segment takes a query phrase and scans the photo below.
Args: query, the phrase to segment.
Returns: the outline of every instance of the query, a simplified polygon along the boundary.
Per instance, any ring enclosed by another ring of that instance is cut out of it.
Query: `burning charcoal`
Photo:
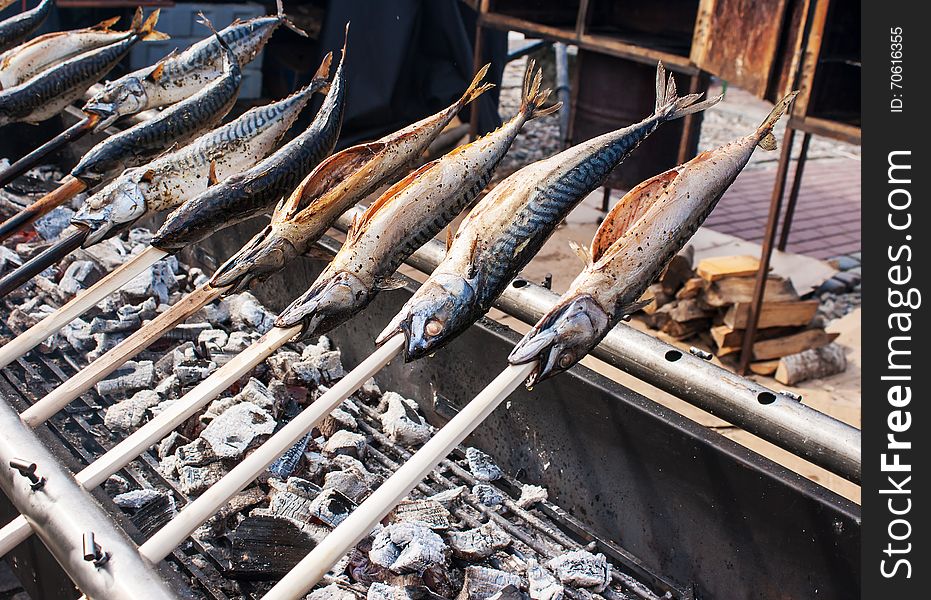
[[[205,379],[218,368],[217,363],[210,361],[206,361],[197,356],[196,350],[192,342],[186,342],[173,351],[173,367],[172,371],[178,378],[182,387],[196,384]]]
[[[169,398],[174,397],[180,394],[181,386],[180,381],[176,375],[170,374],[159,382],[155,388],[155,391],[163,398]]]
[[[102,277],[103,273],[99,266],[94,262],[87,260],[76,260],[69,265],[58,284],[60,289],[69,294],[73,295],[89,287],[98,281]]]
[[[372,561],[381,566],[388,567],[393,573],[422,573],[428,566],[436,564],[445,564],[447,551],[446,543],[424,523],[408,522],[393,523],[384,528],[374,537],[372,550],[369,555]]]
[[[310,433],[304,436],[280,457],[268,467],[268,471],[275,476],[283,479],[289,477],[297,467],[303,455],[310,437]]]
[[[351,591],[345,590],[337,585],[338,584],[334,583],[315,590],[305,597],[305,600],[355,600],[355,596]]]
[[[519,507],[526,509],[531,507],[538,503],[546,501],[548,497],[548,491],[544,487],[528,484],[522,484],[521,493],[517,503]]]
[[[229,336],[226,332],[220,329],[215,329],[211,328],[201,332],[198,337],[197,344],[206,350],[209,355],[222,352],[224,346],[228,343]]]
[[[226,459],[238,459],[251,447],[259,442],[261,437],[270,435],[274,432],[276,424],[275,420],[269,412],[250,402],[244,402],[230,407],[219,416],[210,422],[201,433],[201,437],[208,442],[218,457]]]
[[[79,352],[84,352],[96,345],[96,341],[90,331],[90,327],[88,323],[82,319],[77,318],[63,328],[59,333],[72,347]]]
[[[488,484],[476,484],[472,489],[472,493],[476,496],[480,503],[486,506],[493,507],[499,506],[503,504],[505,499],[502,493],[496,488]]]
[[[165,332],[164,339],[170,340],[196,342],[201,333],[210,329],[211,325],[206,322],[200,322],[196,323],[182,323]],[[181,298],[170,299],[169,304],[173,304]]]
[[[0,246],[0,273],[10,270],[12,270],[22,265],[24,261],[17,253],[5,246]]]
[[[238,293],[227,297],[233,327],[238,330],[255,330],[262,334],[266,333],[274,326],[275,316],[271,313],[249,292]]]
[[[299,363],[298,372],[305,370],[309,373],[315,371],[319,373],[320,380],[324,382],[333,382],[344,377],[346,373],[341,362],[341,352],[337,350],[332,350],[307,358]]]
[[[151,231],[145,228],[131,228],[127,235],[129,243],[134,246],[139,245],[146,246],[150,244],[153,237],[153,235]]]
[[[99,333],[92,336],[96,345],[93,349],[87,352],[87,361],[93,361],[102,356],[121,342],[126,338],[126,334],[115,334]]]
[[[180,465],[179,460],[175,453],[170,455],[166,456],[159,462],[158,470],[164,477],[173,478],[177,478]]]
[[[173,398],[171,399],[164,400],[154,406],[149,408],[148,411],[152,418],[154,418],[172,406],[178,400]]]
[[[132,509],[138,509],[142,507],[160,496],[164,495],[164,492],[149,488],[147,489],[140,489],[134,490],[117,495],[113,499],[114,503],[121,508]]]
[[[108,319],[96,317],[91,321],[90,330],[91,334],[108,333],[118,333],[130,331],[137,329],[141,326],[143,321],[155,318],[157,305],[154,299],[150,299],[138,305],[124,305],[117,310],[117,319]]]
[[[337,408],[324,418],[317,427],[325,437],[331,437],[337,431],[341,429],[354,429],[358,428],[358,424],[355,418],[343,409]]]
[[[450,528],[450,513],[440,502],[430,499],[415,500],[405,499],[400,502],[392,512],[392,520],[402,522],[419,522],[427,524],[432,530],[445,530]]]
[[[358,458],[362,458],[365,453],[365,449],[367,445],[367,440],[365,435],[345,430],[340,430],[333,434],[326,442],[323,447],[323,454],[327,456],[334,456],[340,454],[346,454]]]
[[[109,476],[105,483],[105,489],[108,495],[115,496],[129,491],[130,487],[129,481],[124,477],[117,474]]]
[[[405,585],[389,585],[379,582],[375,582],[369,587],[367,595],[367,600],[441,600],[445,597],[435,593],[425,586]]]
[[[124,393],[129,393],[153,387],[154,381],[154,364],[150,361],[127,361],[108,378],[97,383],[95,387],[98,393],[102,395],[112,395]]]
[[[477,480],[487,482],[494,481],[503,477],[503,473],[490,456],[478,449],[473,447],[466,448],[466,457],[469,469]]]
[[[478,566],[468,566],[465,570],[464,584],[457,600],[486,600],[510,586],[518,587],[522,584],[519,576],[494,569]]]
[[[489,522],[477,528],[459,532],[450,532],[447,536],[447,541],[455,556],[459,558],[476,561],[489,557],[496,551],[507,547],[511,542],[510,536],[493,521]]]
[[[526,600],[527,596],[521,592],[517,586],[513,585],[509,585],[491,596],[488,600]]]
[[[31,316],[19,308],[13,308],[9,314],[7,320],[7,324],[14,334],[18,335],[27,330],[38,322],[40,319]]]
[[[406,399],[394,392],[386,392],[382,399],[382,404],[386,405],[385,412],[380,415],[380,420],[384,431],[392,441],[405,446],[413,446],[425,443],[431,437],[432,427],[428,426]]]
[[[318,521],[332,527],[336,527],[340,523],[350,514],[354,505],[352,501],[337,490],[333,489],[327,489],[320,492],[317,496],[311,503],[310,509],[310,515]]]
[[[527,577],[529,584],[529,595],[532,600],[562,600],[564,596],[564,588],[556,578],[534,560],[532,560],[528,563],[527,572]]]
[[[611,567],[603,554],[599,553],[595,555],[583,550],[566,553],[556,557],[546,563],[547,567],[552,570],[563,584],[570,585],[577,587],[588,588],[597,593],[603,592],[608,586],[611,581]]]
[[[180,446],[175,451],[179,466],[204,466],[219,459],[210,444],[205,439],[198,437],[188,444]]]
[[[69,225],[74,214],[73,210],[67,207],[58,207],[34,222],[33,226],[38,234],[45,240],[56,240]]]
[[[220,462],[214,462],[201,467],[195,466],[183,466],[178,470],[179,474],[179,486],[182,492],[187,495],[197,495],[203,492],[216,483],[226,474],[226,470]]]
[[[439,492],[430,497],[430,499],[440,503],[442,505],[447,508],[458,504],[464,494],[468,492],[468,488],[464,486],[457,486],[457,487]]]
[[[110,238],[85,249],[86,254],[90,256],[100,264],[105,271],[109,272],[126,262],[128,253],[118,238]]]
[[[361,501],[381,479],[368,471],[361,462],[348,455],[337,455],[332,462],[338,469],[325,474],[323,489],[336,489],[355,502]]]
[[[296,524],[291,520],[266,514],[247,516],[230,535],[230,575],[235,578],[260,579],[276,579],[282,577],[296,565],[316,545],[314,540]]]
[[[160,441],[157,447],[157,454],[161,460],[174,453],[181,443],[184,438],[177,432],[174,431]]]
[[[227,343],[222,350],[226,353],[238,353],[244,350],[253,344],[260,336],[253,332],[233,331],[235,332],[230,333]]]
[[[170,292],[179,286],[170,264],[165,260],[159,260],[122,287],[120,291],[123,298],[131,303],[140,302],[150,298],[156,298],[160,304],[167,304]]]
[[[300,526],[308,522],[312,516],[312,501],[320,494],[320,489],[307,481],[296,478],[290,478],[287,483],[272,479],[268,480],[272,490],[269,506],[264,512],[280,517],[290,519]]]
[[[270,390],[263,384],[255,378],[251,378],[236,396],[219,398],[211,403],[199,420],[204,423],[208,423],[220,415],[232,406],[244,402],[249,402],[273,414],[276,408],[276,399]]]
[[[168,493],[157,493],[146,503],[133,510],[130,520],[141,532],[144,537],[148,537],[153,533],[161,528],[177,515],[177,510],[174,498]]]
[[[314,480],[323,471],[326,464],[326,461],[323,455],[317,452],[304,452],[304,472],[307,477]]]
[[[104,420],[105,425],[112,430],[133,431],[142,425],[146,418],[146,410],[162,401],[161,397],[154,390],[141,390],[128,399],[119,402],[107,408]]]

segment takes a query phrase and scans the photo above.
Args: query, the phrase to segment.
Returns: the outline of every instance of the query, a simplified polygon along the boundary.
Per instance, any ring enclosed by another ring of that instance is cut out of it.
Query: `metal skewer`
[[[154,247],[150,247],[122,265],[25,332],[21,334],[0,349],[0,368],[4,367],[30,350],[102,300],[111,293],[119,289],[154,263],[169,254]]]
[[[231,498],[259,476],[264,470],[311,430],[316,423],[328,415],[400,352],[404,344],[404,336],[400,334],[388,340],[361,363],[263,444],[247,456],[226,475],[195,500],[189,504],[174,518],[139,548],[140,554],[152,562],[160,561],[167,556],[195,530]],[[301,330],[299,325],[279,332],[282,345]]]
[[[69,175],[63,179],[58,187],[5,221],[0,226],[0,242],[5,240],[55,208],[63,204],[87,188],[86,183]]]
[[[262,600],[290,600],[303,597],[327,572],[331,567],[362,539],[403,499],[506,398],[521,384],[534,368],[535,363],[516,366],[509,366],[482,391],[387,480],[379,487],[264,596]],[[142,553],[148,542],[139,548]]]
[[[3,187],[35,166],[46,156],[70,143],[79,139],[94,129],[100,120],[100,116],[95,114],[89,114],[66,130],[18,160],[2,171],[0,171],[0,187]],[[5,239],[4,235],[0,234],[0,240]]]
[[[38,254],[7,275],[0,279],[0,299],[49,267],[55,264],[74,250],[80,247],[89,234],[89,229],[85,227],[78,228]]]

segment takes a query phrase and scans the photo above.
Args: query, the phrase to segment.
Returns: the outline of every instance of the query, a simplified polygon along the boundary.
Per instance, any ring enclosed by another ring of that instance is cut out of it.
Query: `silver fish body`
[[[493,302],[540,249],[558,225],[578,203],[603,182],[613,169],[662,123],[706,108],[719,100],[715,99],[696,104],[699,95],[677,97],[672,77],[667,80],[660,64],[657,70],[657,100],[655,113],[634,125],[589,140],[549,158],[522,168],[495,187],[476,207],[462,224],[446,257],[377,339],[378,344],[395,333],[403,330],[407,338],[405,358],[411,360],[430,354],[448,342],[490,309]]]
[[[37,6],[0,22],[0,52],[3,52],[17,45],[42,25],[49,15],[54,4],[54,0],[40,0]]]
[[[784,98],[756,131],[721,147],[702,153],[690,161],[645,181],[627,193],[607,217],[593,239],[587,266],[575,279],[557,304],[515,347],[508,360],[513,364],[539,362],[527,381],[529,385],[568,369],[588,353],[622,318],[643,306],[640,299],[647,287],[657,278],[668,263],[693,235],[747,163],[758,144],[768,150],[776,148],[771,129],[794,98],[794,93]]]

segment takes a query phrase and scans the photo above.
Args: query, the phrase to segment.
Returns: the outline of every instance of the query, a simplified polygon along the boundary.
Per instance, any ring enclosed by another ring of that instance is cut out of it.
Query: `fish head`
[[[112,232],[120,230],[134,222],[146,212],[145,196],[139,184],[130,177],[121,177],[89,198],[72,219],[72,223],[86,225],[91,230],[84,243],[85,247],[104,239]]]
[[[99,115],[101,119],[94,131],[100,131],[109,126],[121,116],[136,114],[145,109],[147,105],[147,92],[141,79],[137,77],[125,77],[113,82],[108,82],[101,91],[94,95],[84,106],[84,111]]]
[[[523,364],[537,360],[537,365],[528,377],[527,384],[529,386],[568,369],[574,365],[598,344],[611,327],[612,320],[607,312],[588,294],[577,296],[566,302],[562,302],[547,314],[515,347],[509,356],[509,363],[514,364]]]
[[[322,334],[347,321],[366,306],[373,296],[369,288],[355,275],[346,271],[340,271],[330,274],[324,272],[308,291],[286,308],[279,316],[275,324],[279,327],[291,327],[303,323],[303,335]]]
[[[285,264],[300,255],[291,242],[276,233],[272,225],[269,225],[237,253],[227,261],[214,273],[211,283],[214,287],[222,287],[235,286],[236,290],[246,289],[254,280],[260,280],[284,268]]]
[[[407,304],[401,314],[396,326],[406,336],[405,359],[411,361],[429,355],[444,345],[474,321],[473,315],[477,299],[474,288],[466,279],[457,275],[437,274],[425,283]]]

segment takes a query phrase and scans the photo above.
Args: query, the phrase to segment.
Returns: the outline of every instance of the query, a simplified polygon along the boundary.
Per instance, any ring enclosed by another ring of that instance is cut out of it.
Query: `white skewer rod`
[[[458,445],[506,398],[525,380],[537,363],[533,362],[523,365],[509,366],[388,479],[380,486],[264,596],[261,600],[292,600],[303,597],[328,571],[340,559],[375,527],[384,517]]]
[[[215,288],[205,284],[196,289],[166,311],[159,315],[100,357],[71,377],[50,393],[21,413],[21,418],[26,425],[33,429],[61,410],[72,401],[160,337],[166,332],[211,301],[220,296],[227,288]]]
[[[76,481],[86,489],[91,490],[105,482],[109,476],[115,473],[187,420],[210,401],[224,391],[250,369],[275,351],[300,331],[300,325],[287,329],[273,328],[254,344],[239,354],[176,402],[75,475]],[[31,535],[31,529],[23,516],[19,516],[0,531],[0,556],[4,555]]]
[[[0,368],[5,367],[45,340],[98,303],[111,293],[119,289],[160,259],[169,254],[151,246],[119,267],[66,304],[8,343],[0,349]]]
[[[139,548],[140,555],[153,562],[161,561],[189,536],[199,526],[213,515],[231,498],[259,476],[262,472],[312,429],[315,424],[329,414],[371,377],[383,368],[403,347],[405,339],[403,334],[397,334],[387,341],[319,398],[259,447],[247,456],[224,477],[186,507]]]

